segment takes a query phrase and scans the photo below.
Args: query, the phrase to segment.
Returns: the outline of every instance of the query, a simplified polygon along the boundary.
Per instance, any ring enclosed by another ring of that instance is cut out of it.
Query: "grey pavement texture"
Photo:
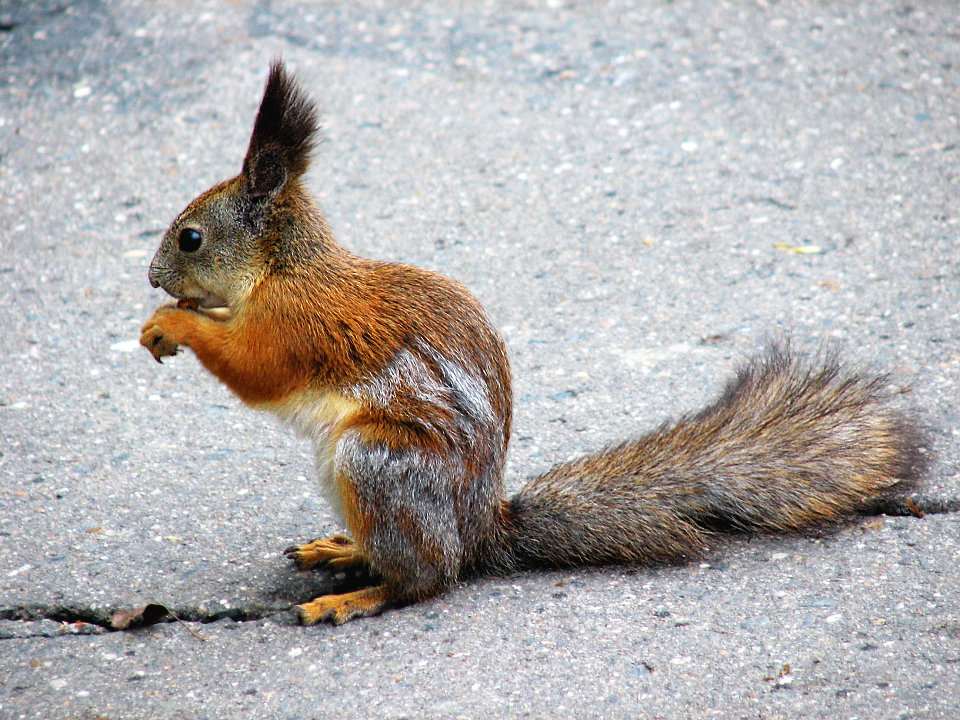
[[[960,701],[960,413],[960,179],[960,9],[956,2],[418,2],[0,1],[0,718],[955,718]],[[313,486],[310,449],[277,423],[242,406],[187,353],[160,367],[136,343],[140,324],[164,298],[146,282],[146,267],[165,226],[195,194],[238,171],[269,60],[281,53],[325,106],[325,143],[309,179],[341,242],[361,255],[415,263],[459,279],[485,303],[510,346],[516,404],[508,483],[709,402],[738,363],[780,333],[807,351],[831,343],[858,365],[890,371],[906,405],[928,425],[933,462],[914,498],[926,516],[914,517],[900,507],[802,538],[735,537],[699,563],[676,567],[590,569],[482,579],[429,602],[337,628],[296,626],[287,608],[333,586],[330,576],[293,571],[280,555],[286,545],[340,529]],[[110,612],[161,603],[183,619],[122,632],[103,628]]]

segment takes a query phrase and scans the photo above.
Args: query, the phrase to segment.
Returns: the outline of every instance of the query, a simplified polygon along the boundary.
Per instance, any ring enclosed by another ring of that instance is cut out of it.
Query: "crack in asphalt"
[[[250,622],[287,613],[287,608],[273,608],[261,606],[237,607],[214,611],[201,607],[180,607],[168,608],[162,605],[150,603],[143,606],[159,608],[150,619],[142,622],[133,622],[127,627],[116,627],[113,618],[115,614],[124,610],[100,608],[74,604],[53,605],[33,604],[14,607],[0,608],[0,621],[13,621],[28,626],[35,624],[36,628],[22,627],[20,631],[7,633],[0,630],[0,640],[28,637],[45,637],[67,635],[93,635],[135,629],[151,625],[177,622],[207,624],[229,619],[235,622]],[[60,624],[54,629],[45,624],[51,622]]]
[[[960,498],[926,498],[896,497],[887,499],[881,499],[870,503],[864,511],[863,516],[874,516],[885,515],[893,517],[916,516],[918,511],[921,515],[940,515],[960,512]]]
[[[155,603],[144,604],[143,608],[157,608],[149,619],[121,628],[115,626],[114,617],[117,612],[135,612],[125,608],[94,607],[77,604],[48,605],[36,603],[14,607],[0,607],[0,621],[11,621],[23,624],[16,632],[5,632],[0,628],[0,640],[33,637],[44,637],[74,635],[97,635],[172,622],[207,624],[229,619],[235,622],[251,622],[289,613],[289,607],[257,605],[210,610],[202,606],[180,606],[171,608]],[[917,499],[899,497],[874,501],[862,513],[863,517],[887,516],[903,517],[960,513],[960,498],[929,498]],[[60,623],[55,628],[45,623]],[[33,628],[27,626],[42,626]]]

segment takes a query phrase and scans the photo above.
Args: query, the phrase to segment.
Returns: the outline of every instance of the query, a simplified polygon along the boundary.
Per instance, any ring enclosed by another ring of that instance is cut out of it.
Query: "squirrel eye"
[[[202,241],[202,236],[197,230],[190,228],[184,228],[180,233],[178,239],[178,244],[180,251],[187,253],[191,253],[198,250]]]

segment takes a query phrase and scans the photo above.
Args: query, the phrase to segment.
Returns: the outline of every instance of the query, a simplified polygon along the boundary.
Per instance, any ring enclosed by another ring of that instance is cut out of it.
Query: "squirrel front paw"
[[[149,350],[157,361],[163,363],[161,358],[176,355],[179,350],[180,341],[172,316],[176,313],[183,313],[173,304],[159,307],[141,329],[140,344]]]

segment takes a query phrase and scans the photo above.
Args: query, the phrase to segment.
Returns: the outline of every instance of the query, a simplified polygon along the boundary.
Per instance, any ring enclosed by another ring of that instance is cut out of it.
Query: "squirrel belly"
[[[251,405],[256,409],[268,411],[290,426],[300,435],[310,441],[314,452],[316,477],[323,494],[343,526],[348,526],[348,509],[353,510],[352,494],[346,485],[338,483],[334,465],[337,444],[345,429],[362,409],[357,400],[336,391],[307,388],[291,394],[283,399]]]
[[[794,532],[853,513],[901,482],[915,477],[922,463],[918,434],[891,401],[883,380],[846,370],[831,356],[805,361],[784,345],[749,363],[712,406],[647,434],[553,468],[505,499],[503,474],[512,413],[509,363],[503,341],[478,301],[459,283],[423,269],[359,258],[338,245],[302,182],[315,141],[318,110],[278,61],[271,70],[240,174],[200,195],[173,222],[150,264],[150,282],[179,300],[176,306],[160,306],[142,328],[141,342],[158,361],[189,346],[203,365],[248,405],[274,413],[312,442],[321,486],[348,533],[314,540],[285,551],[299,569],[366,567],[380,583],[351,593],[323,596],[297,607],[302,622],[342,622],[435,595],[463,578],[483,572],[511,572],[522,568],[679,561],[704,553],[719,530]]]

